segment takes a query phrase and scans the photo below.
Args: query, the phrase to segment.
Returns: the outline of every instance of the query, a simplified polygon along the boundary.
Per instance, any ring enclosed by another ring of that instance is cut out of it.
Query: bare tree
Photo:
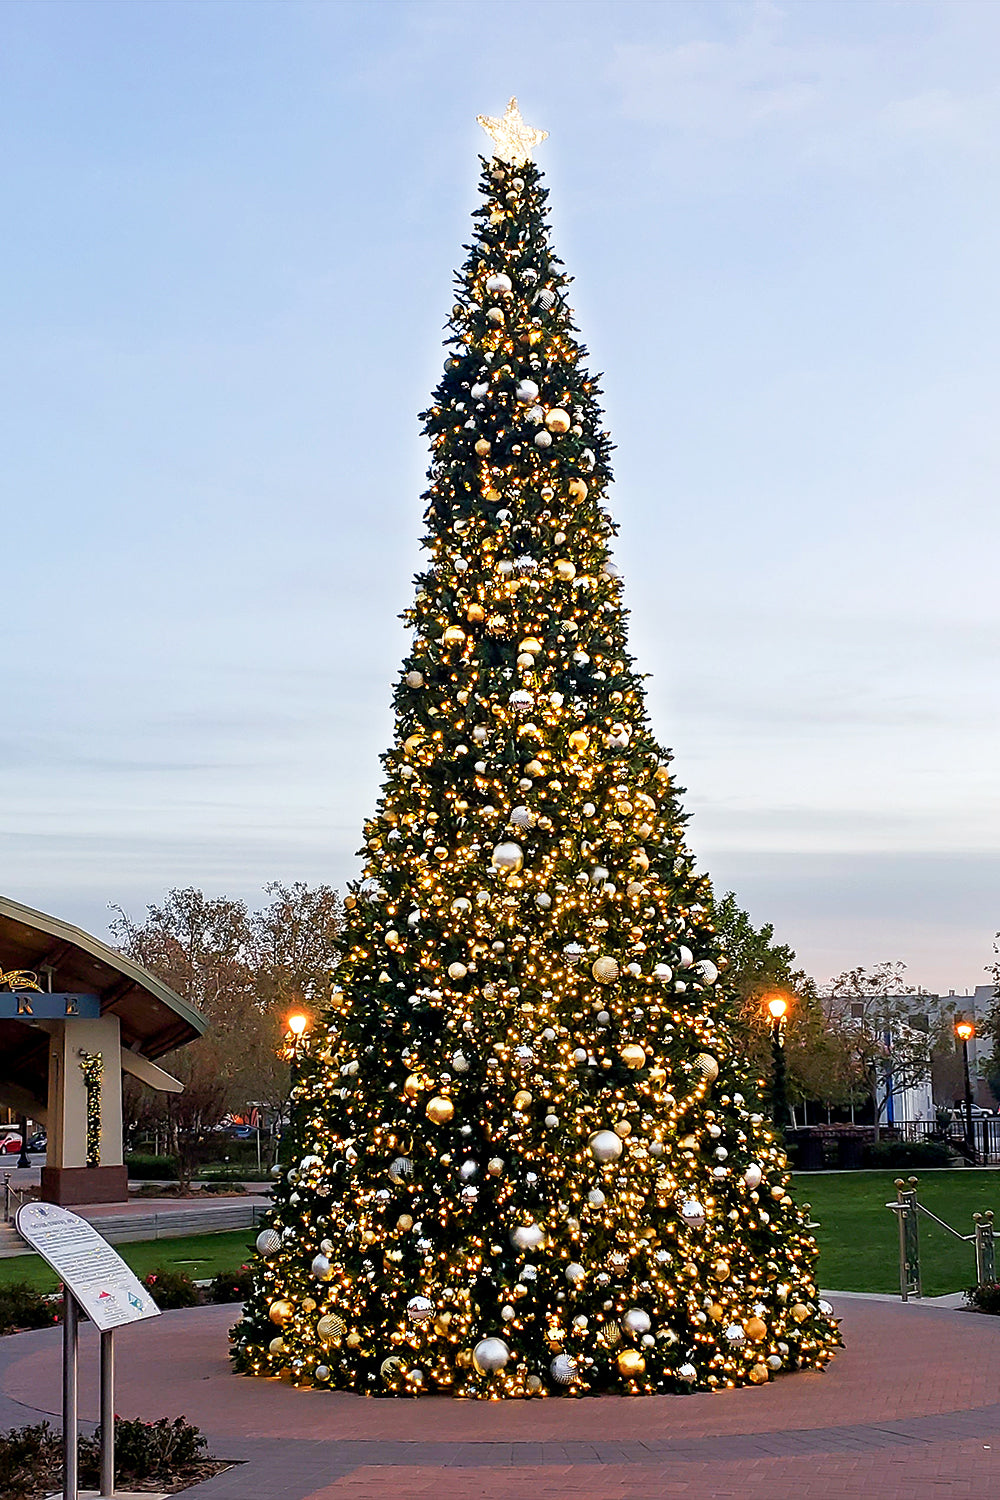
[[[335,965],[342,910],[338,895],[330,886],[275,883],[264,888],[269,900],[260,910],[251,911],[245,902],[222,896],[211,899],[195,888],[173,889],[160,904],[147,906],[145,920],[135,921],[121,906],[113,906],[112,932],[120,949],[151,970],[208,1016],[210,1024],[205,1036],[164,1059],[164,1066],[185,1084],[185,1092],[159,1102],[159,1117],[168,1127],[172,1151],[181,1156],[189,1139],[212,1129],[230,1112],[244,1114],[250,1105],[265,1105],[280,1118],[286,1106],[290,1087],[289,1064],[280,1056],[286,1013],[293,1004],[318,1008],[326,1002]]]
[[[931,1073],[931,1042],[927,1015],[919,1011],[903,977],[905,963],[885,961],[869,969],[859,966],[832,979],[823,996],[828,1026],[839,1033],[851,1062],[858,1091],[872,1102],[876,1141],[880,1134],[879,1119],[891,1099],[928,1080]]]

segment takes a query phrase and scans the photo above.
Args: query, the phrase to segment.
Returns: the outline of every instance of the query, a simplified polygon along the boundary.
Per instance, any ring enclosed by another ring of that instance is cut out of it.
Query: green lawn
[[[898,1236],[895,1216],[884,1205],[895,1197],[894,1178],[902,1174],[891,1170],[834,1174],[795,1174],[793,1190],[798,1201],[812,1204],[812,1217],[820,1223],[815,1235],[820,1247],[819,1274],[822,1287],[834,1290],[898,1293]],[[248,1229],[181,1238],[127,1243],[116,1247],[140,1277],[159,1265],[185,1271],[196,1280],[242,1265],[255,1234]],[[962,1233],[971,1233],[973,1212],[993,1208],[1000,1220],[1000,1172],[965,1170],[919,1173],[919,1200]],[[973,1245],[960,1243],[924,1216],[919,1223],[924,1294],[935,1295],[962,1290],[974,1281],[975,1263]],[[55,1290],[56,1279],[37,1255],[0,1259],[0,1281],[27,1280],[42,1290]]]
[[[246,1261],[255,1233],[249,1229],[185,1237],[124,1243],[115,1247],[125,1260],[141,1278],[157,1266],[185,1272],[194,1279],[208,1279],[219,1272],[235,1269]],[[56,1290],[57,1279],[37,1254],[0,1259],[0,1282],[26,1281],[43,1291]]]
[[[894,1178],[911,1176],[909,1172],[859,1171],[836,1174],[795,1173],[793,1191],[797,1201],[810,1203],[819,1228],[814,1231],[820,1248],[819,1275],[822,1287],[833,1290],[897,1293],[899,1289],[898,1234],[895,1214],[883,1205],[896,1198]],[[1000,1173],[994,1171],[958,1170],[914,1173],[918,1178],[918,1200],[962,1234],[973,1232],[972,1213],[993,1208],[1000,1225]],[[975,1257],[973,1244],[962,1244],[921,1214],[919,1226],[923,1291],[930,1296],[960,1291],[975,1282]]]

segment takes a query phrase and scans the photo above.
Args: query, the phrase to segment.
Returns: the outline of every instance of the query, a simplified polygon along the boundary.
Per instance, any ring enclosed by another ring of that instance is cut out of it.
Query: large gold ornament
[[[521,116],[516,97],[511,97],[504,116],[498,118],[479,115],[477,121],[494,143],[494,157],[512,165],[520,165],[532,160],[532,149],[548,137],[548,132],[535,129],[527,125]]]
[[[615,958],[605,955],[596,959],[591,969],[594,979],[603,984],[613,983],[619,976],[619,964]]]
[[[621,1048],[620,1057],[629,1069],[640,1069],[646,1064],[646,1055],[644,1047],[639,1044],[628,1044]]]
[[[285,1299],[277,1299],[269,1306],[269,1317],[271,1321],[281,1326],[293,1316],[294,1310],[292,1303]]]
[[[634,1349],[626,1349],[621,1351],[617,1357],[618,1370],[624,1375],[632,1377],[641,1374],[645,1369],[645,1359],[639,1351]]]
[[[347,1328],[344,1321],[338,1314],[326,1314],[317,1321],[317,1336],[324,1345],[329,1344],[342,1337]]]
[[[719,1064],[715,1057],[707,1053],[700,1053],[695,1060],[695,1064],[704,1079],[708,1082],[714,1082],[719,1076]]]
[[[454,1105],[448,1097],[438,1095],[433,1097],[428,1101],[425,1112],[432,1123],[439,1124],[447,1123],[454,1116]]]

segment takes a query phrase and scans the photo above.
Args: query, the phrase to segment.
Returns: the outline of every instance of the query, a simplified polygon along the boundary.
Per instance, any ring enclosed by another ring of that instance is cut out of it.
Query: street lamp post
[[[17,1164],[18,1169],[30,1168],[31,1164],[28,1152],[28,1133],[27,1135],[28,1119],[23,1115],[19,1119],[19,1126],[21,1137],[21,1146]]]
[[[291,1097],[294,1093],[298,1078],[299,1063],[306,1046],[305,1040],[310,1018],[305,1012],[294,1011],[286,1018],[286,1028],[280,1055],[290,1064],[290,1082],[288,1106],[290,1123],[291,1117]],[[284,1121],[283,1112],[279,1115],[279,1141],[284,1142]]]
[[[309,1024],[309,1017],[303,1012],[293,1012],[287,1017],[286,1028],[284,1054],[290,1063],[293,1088],[297,1078],[298,1063],[304,1046],[303,1040]]]
[[[972,1090],[969,1063],[968,1044],[975,1034],[975,1028],[972,1022],[962,1019],[955,1024],[955,1033],[962,1045],[964,1080],[965,1119],[966,1131],[966,1143],[971,1155],[976,1155],[973,1133],[972,1104]]]
[[[765,998],[766,1011],[770,1019],[773,1069],[772,1100],[772,1115],[775,1125],[782,1129],[788,1122],[787,1085],[787,1071],[784,1047],[784,1032],[789,1003],[786,995],[774,994]]]

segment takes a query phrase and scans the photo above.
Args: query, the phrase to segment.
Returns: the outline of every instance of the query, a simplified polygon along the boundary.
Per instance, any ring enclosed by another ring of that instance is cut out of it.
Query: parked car
[[[0,1138],[0,1154],[10,1155],[13,1154],[20,1154],[22,1143],[22,1138],[19,1132],[14,1134],[8,1134]]]
[[[47,1150],[47,1135],[45,1131],[35,1133],[28,1139],[28,1151],[31,1153],[45,1153]]]

